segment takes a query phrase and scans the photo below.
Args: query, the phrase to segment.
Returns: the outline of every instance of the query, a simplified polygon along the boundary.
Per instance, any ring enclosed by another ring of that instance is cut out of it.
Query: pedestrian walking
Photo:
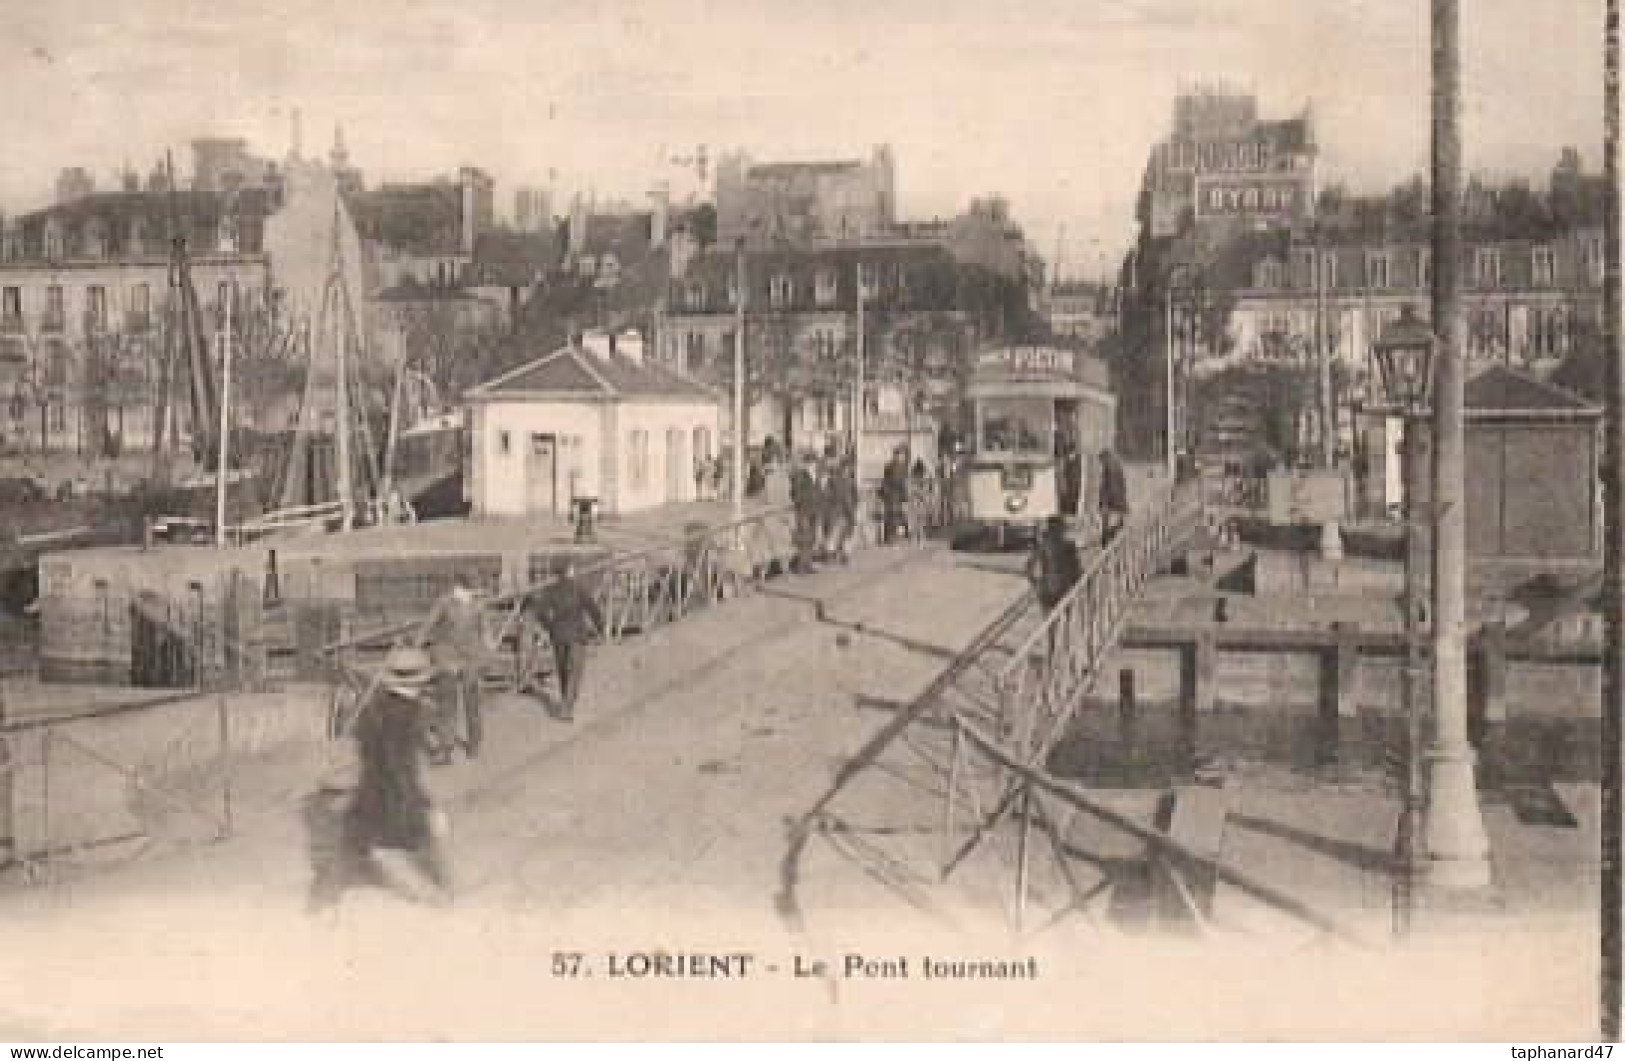
[[[559,576],[535,593],[527,597],[522,607],[525,617],[545,630],[552,646],[561,702],[554,716],[562,721],[571,723],[586,669],[589,644],[605,630],[604,616],[598,604],[576,578],[574,562],[567,564]]]
[[[931,521],[935,491],[929,467],[922,458],[915,461],[911,471],[909,487],[909,499],[906,514],[908,533],[911,541],[924,542],[928,525]]]
[[[900,446],[894,452],[884,469],[879,491],[882,511],[882,542],[888,545],[894,542],[899,531],[906,529],[906,518],[904,512],[909,496],[909,467],[905,448]]]
[[[477,757],[483,737],[479,682],[489,653],[485,639],[483,602],[475,595],[472,579],[465,573],[457,574],[451,590],[437,602],[423,628],[421,643],[428,644],[433,665],[436,707],[431,728],[432,756],[437,764],[449,763],[454,746],[460,744],[469,758]]]
[[[1052,611],[1070,592],[1081,576],[1082,572],[1076,549],[1067,536],[1065,518],[1058,515],[1047,518],[1039,534],[1035,538],[1033,548],[1026,565],[1026,575],[1046,613]]]
[[[707,493],[707,486],[711,480],[710,459],[702,454],[696,456],[694,468],[694,476],[696,487],[695,500],[700,501],[708,500]]]
[[[1099,497],[1099,507],[1102,523],[1102,546],[1109,545],[1121,531],[1129,515],[1129,502],[1125,471],[1121,462],[1112,450],[1104,449],[1099,456],[1101,473]]]
[[[835,561],[844,564],[849,563],[849,545],[856,523],[859,498],[855,467],[855,457],[849,454],[834,462],[829,471],[826,489],[826,505],[829,512],[829,528],[825,543],[826,552]]]
[[[1078,515],[1082,497],[1083,473],[1083,460],[1081,452],[1072,440],[1063,438],[1059,443],[1058,466],[1060,473],[1059,496],[1058,500],[1061,514],[1069,517]]]
[[[799,573],[810,573],[815,570],[813,560],[818,543],[822,493],[815,475],[816,464],[814,456],[809,452],[801,455],[790,476],[790,498],[795,517],[794,546],[795,550],[794,569]]]
[[[431,658],[420,648],[406,646],[393,649],[370,696],[363,704],[351,731],[357,747],[359,778],[340,820],[337,848],[318,865],[310,896],[312,911],[334,905],[350,884],[383,879],[375,860],[378,850],[406,851],[442,901],[450,901],[453,892],[450,860],[448,856],[449,824],[445,813],[435,807],[421,769],[426,727],[432,708],[430,689],[435,670]]]

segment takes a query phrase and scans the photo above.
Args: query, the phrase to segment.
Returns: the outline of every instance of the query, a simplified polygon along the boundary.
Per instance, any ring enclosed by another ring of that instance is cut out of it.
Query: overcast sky
[[[1069,268],[1094,273],[1102,253],[1118,254],[1132,229],[1131,207],[1149,147],[1166,133],[1171,99],[1183,82],[1221,78],[1256,90],[1267,116],[1292,114],[1313,101],[1326,175],[1358,187],[1385,185],[1427,164],[1427,0],[381,0],[56,0],[0,4],[0,95],[9,119],[0,176],[0,205],[11,211],[43,205],[60,166],[86,165],[105,187],[126,158],[144,172],[164,149],[205,133],[247,135],[263,153],[286,152],[292,108],[302,111],[305,149],[326,151],[336,121],[369,180],[429,176],[474,162],[497,177],[499,213],[508,213],[516,183],[555,180],[560,197],[591,186],[602,196],[640,197],[655,179],[682,180],[661,158],[742,145],[760,160],[864,156],[880,141],[896,148],[900,205],[907,215],[947,214],[975,194],[1003,191],[1046,258],[1065,224]],[[1472,170],[1544,176],[1563,144],[1579,145],[1590,167],[1600,164],[1601,0],[1463,0],[1466,162]]]

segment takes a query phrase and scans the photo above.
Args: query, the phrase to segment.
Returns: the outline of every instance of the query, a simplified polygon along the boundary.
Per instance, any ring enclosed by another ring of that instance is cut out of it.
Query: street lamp
[[[1373,353],[1385,397],[1405,420],[1401,444],[1405,538],[1404,557],[1404,609],[1405,659],[1401,679],[1402,708],[1407,724],[1405,793],[1396,840],[1395,891],[1393,909],[1395,935],[1403,936],[1409,932],[1413,897],[1420,864],[1422,830],[1423,781],[1420,752],[1423,738],[1419,697],[1423,663],[1419,635],[1422,623],[1420,586],[1425,518],[1420,511],[1416,496],[1421,485],[1422,448],[1419,433],[1428,409],[1436,340],[1430,325],[1417,317],[1413,306],[1406,305],[1399,318],[1387,325],[1373,344]]]

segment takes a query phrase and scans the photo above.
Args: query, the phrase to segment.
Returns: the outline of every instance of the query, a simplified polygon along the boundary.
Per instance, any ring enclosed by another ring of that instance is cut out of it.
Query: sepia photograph
[[[0,96],[12,102],[0,186],[0,926],[0,1040],[19,1043],[1004,1042],[1611,1042],[1620,1037],[1621,704],[1625,701],[1625,371],[1621,355],[1618,0],[399,0],[61,0],[0,11]]]

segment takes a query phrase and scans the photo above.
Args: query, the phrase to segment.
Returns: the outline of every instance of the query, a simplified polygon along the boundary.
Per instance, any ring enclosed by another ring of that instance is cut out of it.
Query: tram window
[[[991,452],[1051,454],[1053,410],[1049,402],[1042,399],[990,399],[983,404],[981,412],[981,450]]]

